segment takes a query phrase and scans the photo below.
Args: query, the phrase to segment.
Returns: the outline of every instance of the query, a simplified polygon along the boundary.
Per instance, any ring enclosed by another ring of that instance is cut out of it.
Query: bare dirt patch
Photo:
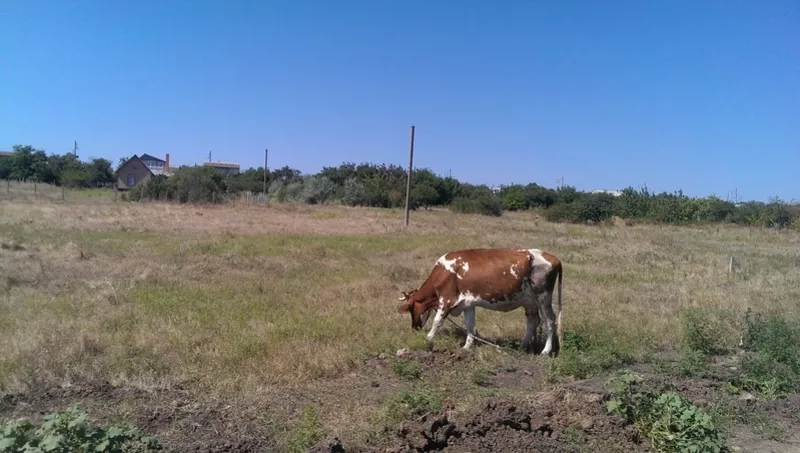
[[[565,389],[561,389],[540,395],[535,402],[518,404],[506,401],[489,400],[483,406],[456,417],[450,417],[446,414],[433,414],[416,423],[403,424],[396,432],[398,447],[386,450],[399,453],[424,451],[467,452],[481,451],[573,453],[589,449],[598,451],[645,451],[635,440],[635,431],[622,425],[620,421],[604,413],[600,404],[603,395]]]

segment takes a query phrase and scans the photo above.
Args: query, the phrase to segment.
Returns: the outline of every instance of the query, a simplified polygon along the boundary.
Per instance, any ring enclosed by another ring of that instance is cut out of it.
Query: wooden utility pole
[[[264,152],[264,195],[268,194],[267,193],[267,157],[269,154],[269,149],[265,149]]]
[[[404,226],[408,226],[409,222],[410,199],[411,189],[412,172],[413,164],[414,143],[415,131],[415,127],[413,124],[410,128],[410,142],[409,163],[407,179],[406,196],[405,207]]]

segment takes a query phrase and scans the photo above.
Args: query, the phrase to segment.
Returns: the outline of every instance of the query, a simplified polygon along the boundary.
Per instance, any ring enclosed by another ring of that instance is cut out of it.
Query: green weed
[[[696,308],[689,308],[682,311],[680,315],[683,329],[683,334],[681,343],[681,347],[686,351],[703,354],[722,354],[728,349],[725,347],[723,331],[721,324],[713,311]]]
[[[756,392],[763,399],[772,399],[796,390],[800,387],[800,325],[793,323],[782,317],[773,315],[768,317],[758,316],[753,320],[749,311],[746,317],[746,329],[744,337],[744,345],[750,354],[744,358],[742,363],[745,371],[745,375],[740,384],[745,389]]]
[[[443,402],[442,394],[426,385],[421,385],[408,389],[404,389],[397,393],[391,395],[384,400],[383,411],[383,419],[387,424],[391,424],[416,416],[420,416],[441,409]]]
[[[51,413],[45,416],[42,424],[38,429],[26,419],[11,420],[0,426],[0,452],[46,452],[57,451],[61,452],[86,451],[117,453],[135,451],[159,451],[163,448],[155,438],[141,435],[138,429],[124,426],[97,427],[89,424],[86,413],[78,410],[77,405],[72,405],[63,411]]]
[[[607,411],[636,426],[640,434],[649,440],[652,449],[658,452],[730,452],[727,441],[720,430],[715,425],[711,415],[704,412],[677,393],[670,391],[659,393],[641,390],[639,386],[641,382],[639,378],[630,373],[623,373],[619,380],[612,380],[613,397],[606,402]]]
[[[489,382],[489,378],[490,374],[489,370],[484,367],[479,367],[472,370],[470,375],[470,379],[472,383],[478,386],[486,386]]]
[[[324,438],[324,433],[319,415],[314,405],[308,404],[302,410],[300,421],[294,431],[287,450],[291,453],[298,453],[306,451]]]
[[[421,367],[417,361],[406,359],[396,359],[392,361],[392,369],[399,377],[409,380],[421,379],[423,372]]]

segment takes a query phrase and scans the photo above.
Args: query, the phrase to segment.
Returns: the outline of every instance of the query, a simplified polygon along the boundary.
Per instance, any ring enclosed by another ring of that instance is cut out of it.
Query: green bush
[[[440,195],[434,187],[427,183],[420,183],[413,186],[411,193],[411,204],[413,208],[421,207],[426,208],[433,206],[438,202]]]
[[[461,197],[456,198],[453,202],[450,208],[453,212],[468,214],[478,214],[490,216],[502,216],[502,208],[501,201],[495,196],[488,194],[479,194],[476,198],[472,199]]]
[[[777,315],[769,316],[758,316],[753,320],[749,311],[746,317],[746,330],[743,340],[745,348],[750,354],[742,360],[745,376],[742,386],[749,390],[761,393],[769,400],[782,394],[800,389],[800,325]]]
[[[357,178],[352,177],[344,181],[342,200],[344,204],[351,206],[366,205],[368,199],[366,191],[363,184]]]
[[[681,342],[681,346],[687,351],[700,353],[705,355],[710,354],[721,354],[727,352],[722,327],[719,321],[710,310],[706,310],[698,308],[689,308],[682,311],[680,315],[683,332]]]
[[[309,176],[304,179],[302,185],[302,189],[299,194],[300,201],[307,204],[322,204],[328,201],[335,191],[335,187],[331,181],[325,176]]]
[[[561,222],[572,223],[578,222],[579,216],[579,205],[576,203],[572,203],[568,204],[555,204],[544,211],[543,216],[547,221],[559,223]]]
[[[598,194],[592,194],[584,198],[577,203],[575,216],[575,220],[579,222],[585,222],[589,221],[597,223],[610,219],[613,213],[614,197],[609,194],[602,193]]]
[[[511,211],[524,210],[528,208],[528,201],[523,186],[517,185],[513,185],[511,186],[503,187],[500,192],[500,197],[502,201],[502,208]]]
[[[651,448],[657,452],[730,452],[730,446],[719,428],[715,425],[711,416],[680,395],[672,391],[660,393],[642,390],[640,386],[642,380],[627,371],[617,379],[612,380],[612,396],[606,403],[606,410],[636,427],[639,433],[650,441]]]
[[[91,426],[87,421],[87,414],[78,410],[78,406],[74,405],[63,411],[45,415],[43,424],[37,430],[29,421],[22,419],[9,421],[3,424],[0,430],[0,452],[27,453],[56,451],[61,452],[72,452],[85,451],[116,453],[135,451],[158,451],[163,448],[155,438],[142,436],[137,429],[117,426],[103,427]]]

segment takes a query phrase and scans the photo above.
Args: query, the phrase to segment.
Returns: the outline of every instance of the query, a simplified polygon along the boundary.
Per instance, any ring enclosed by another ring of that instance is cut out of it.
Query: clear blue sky
[[[270,168],[288,165],[309,174],[345,161],[407,164],[409,125],[416,125],[415,165],[471,182],[490,184],[536,182],[553,188],[558,177],[583,190],[643,185],[659,191],[681,189],[689,195],[726,194],[736,188],[744,199],[765,199],[772,195],[800,199],[800,4],[797,0],[699,1],[575,1],[571,2],[446,0],[289,0],[277,1],[169,0],[87,1],[3,0],[0,9],[0,149],[23,143],[57,153],[68,152],[77,139],[80,158],[105,157],[116,163],[120,157],[145,152],[160,156],[169,151],[172,165],[201,163],[210,149],[214,160],[238,161],[245,167],[262,165],[264,148],[270,148]]]

